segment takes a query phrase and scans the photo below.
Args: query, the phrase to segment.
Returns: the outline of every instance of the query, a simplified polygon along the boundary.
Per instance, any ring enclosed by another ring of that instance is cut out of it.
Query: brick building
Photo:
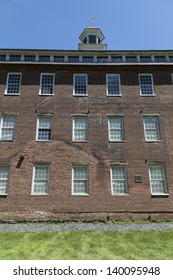
[[[173,220],[173,84],[173,51],[162,50],[158,51],[119,51],[107,50],[107,45],[103,43],[104,36],[100,28],[90,27],[81,32],[78,50],[42,50],[0,49],[0,221],[37,220],[125,220],[129,219],[160,220]]]

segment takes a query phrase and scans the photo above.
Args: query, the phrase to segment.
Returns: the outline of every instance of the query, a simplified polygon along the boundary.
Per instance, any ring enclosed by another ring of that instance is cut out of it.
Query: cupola
[[[99,28],[95,27],[92,26],[92,27],[85,28],[79,37],[81,43],[78,44],[78,49],[81,50],[93,50],[102,51],[106,50],[107,46],[107,44],[102,44],[102,42],[105,38],[102,32]]]

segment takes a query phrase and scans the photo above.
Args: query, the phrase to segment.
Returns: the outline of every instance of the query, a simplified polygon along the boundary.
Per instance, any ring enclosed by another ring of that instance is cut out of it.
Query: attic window
[[[96,43],[96,35],[89,35],[89,43],[97,44]]]

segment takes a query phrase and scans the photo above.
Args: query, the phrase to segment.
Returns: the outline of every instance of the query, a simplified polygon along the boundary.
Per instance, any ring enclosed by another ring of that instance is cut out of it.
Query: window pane
[[[73,193],[84,193],[84,194],[88,193],[88,175],[87,166],[77,166],[73,167]]]
[[[87,93],[87,76],[85,75],[75,75],[74,82],[75,83],[74,86],[74,94],[77,95],[86,95]]]
[[[6,194],[7,192],[8,187],[9,175],[9,167],[3,166],[1,166],[0,169],[0,194]]]
[[[144,120],[145,137],[145,140],[148,141],[156,141],[160,140],[159,128],[158,123],[158,117],[145,117]]]
[[[119,75],[107,75],[107,94],[110,95],[119,95],[120,93],[120,80]]]
[[[49,167],[45,165],[37,165],[33,168],[35,168],[35,172],[34,183],[33,193],[35,193],[46,194],[48,191],[49,172]]]
[[[12,140],[14,139],[15,127],[15,117],[13,116],[5,116],[3,117],[2,118],[1,136],[1,140]]]
[[[115,118],[111,117],[113,118],[109,118],[109,140],[112,141],[122,141],[124,139],[123,126],[122,121],[122,117],[113,117]]]
[[[53,94],[54,92],[54,74],[42,74],[41,79],[41,94]]]
[[[51,118],[49,117],[39,117],[38,124],[38,140],[50,140],[51,138]]]
[[[8,76],[7,89],[6,93],[9,94],[19,94],[20,86],[21,78],[21,74],[9,74]]]
[[[150,182],[152,193],[166,193],[166,184],[165,173],[164,166],[160,166],[162,165],[158,166],[150,166],[149,168],[150,178]]]
[[[123,193],[127,193],[127,184],[126,171],[126,167],[124,166],[113,166],[112,169],[112,190],[113,194]]]
[[[74,118],[74,125],[73,140],[80,140],[78,141],[87,140],[88,138],[88,120],[85,116],[84,118],[80,117],[78,118]]]
[[[140,78],[140,86],[141,94],[144,95],[152,95],[154,94],[153,89],[153,87],[152,76],[149,74],[145,75],[141,75],[139,76]]]

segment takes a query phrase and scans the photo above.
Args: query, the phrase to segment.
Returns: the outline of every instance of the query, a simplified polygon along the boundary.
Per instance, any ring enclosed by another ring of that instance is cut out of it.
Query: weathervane
[[[91,16],[90,21],[91,26],[93,26],[94,20],[97,19],[93,16]]]

